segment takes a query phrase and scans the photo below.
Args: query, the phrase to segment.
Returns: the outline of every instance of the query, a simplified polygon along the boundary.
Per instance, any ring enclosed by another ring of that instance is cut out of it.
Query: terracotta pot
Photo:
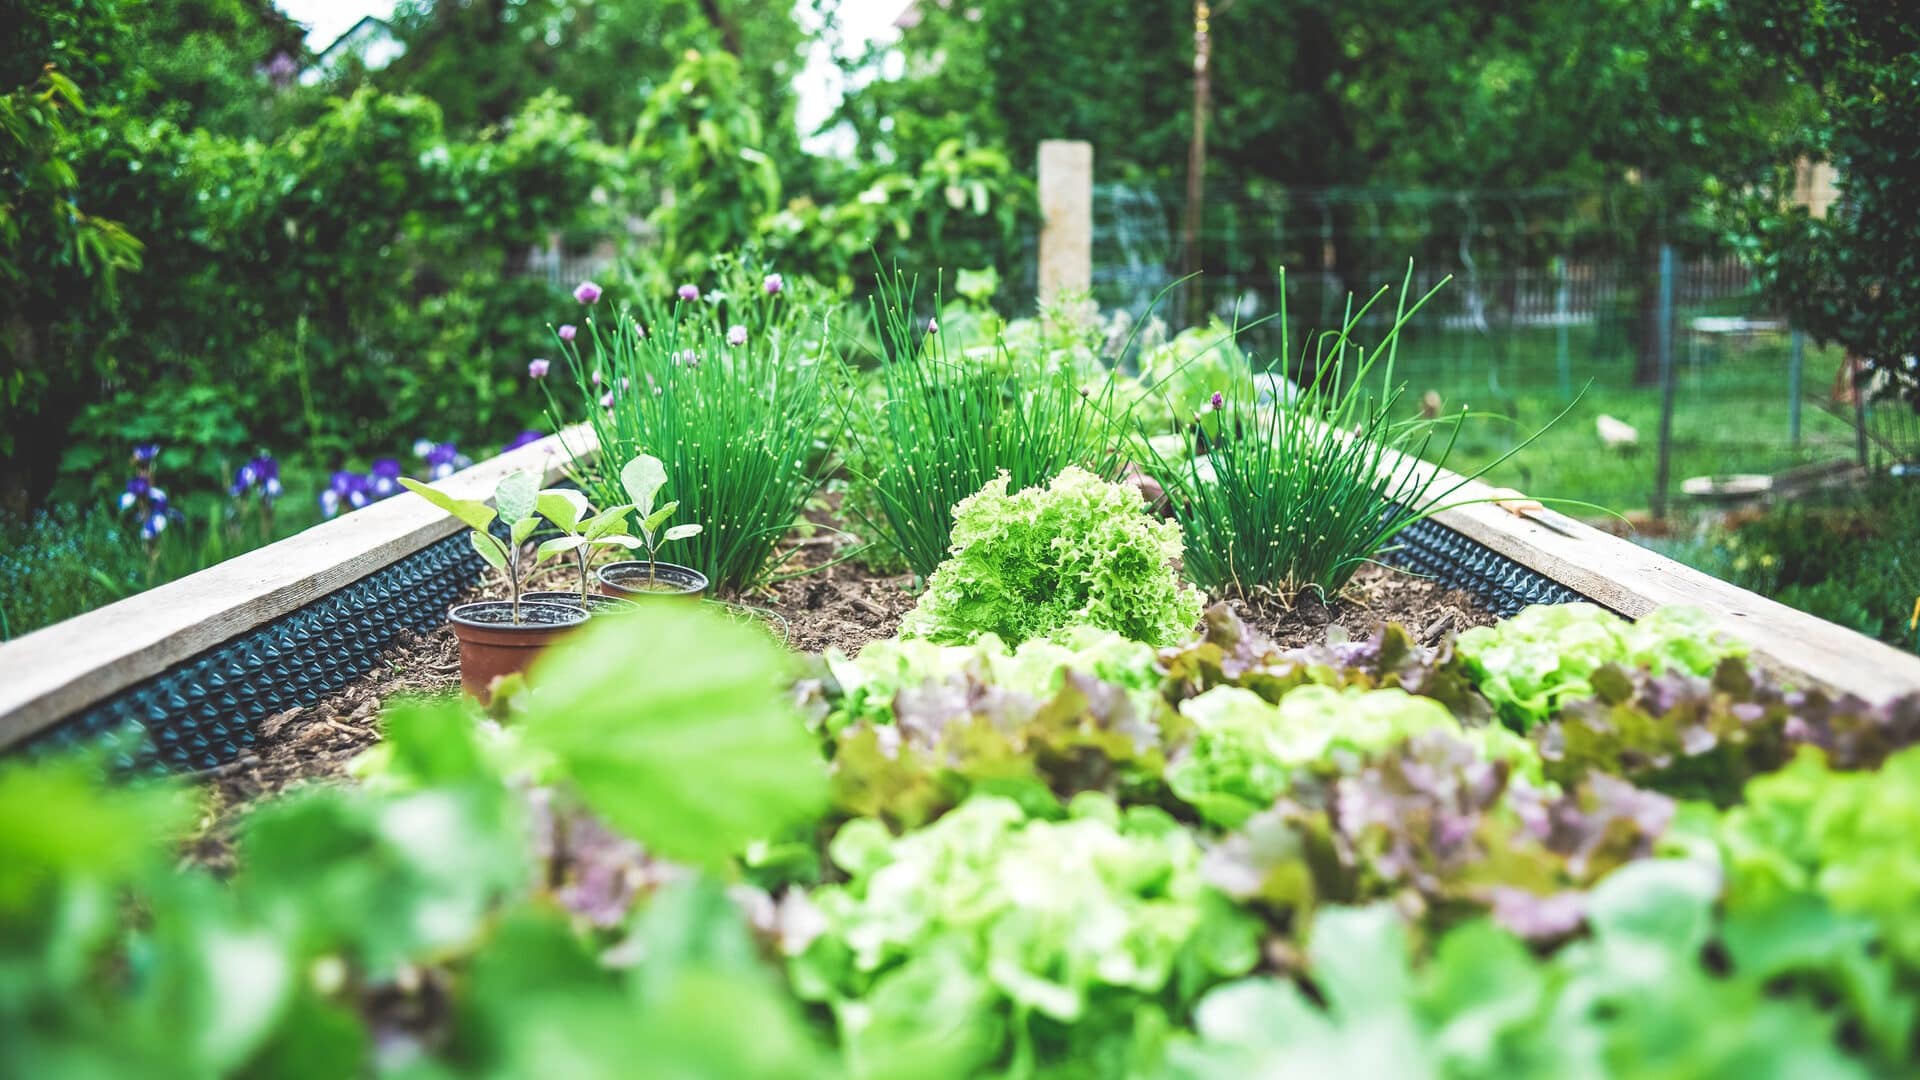
[[[635,602],[624,598],[589,592],[586,597],[586,609],[589,616],[613,614],[634,610],[638,607]],[[558,604],[572,608],[580,608],[582,599],[581,593],[570,591],[537,591],[522,594],[522,601]]]
[[[525,671],[547,646],[586,622],[587,616],[579,607],[523,600],[520,605],[520,623],[514,624],[511,601],[497,600],[456,605],[448,615],[460,644],[461,683],[464,692],[485,704],[490,698],[490,688],[497,677]]]
[[[709,582],[705,575],[695,570],[674,564],[652,563],[652,587],[649,587],[649,565],[644,559],[608,563],[597,570],[601,594],[639,601],[661,597],[698,597],[707,590]]]

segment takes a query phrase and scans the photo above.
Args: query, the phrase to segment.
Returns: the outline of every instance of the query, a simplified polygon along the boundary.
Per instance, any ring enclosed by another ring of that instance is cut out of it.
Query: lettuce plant
[[[504,574],[510,590],[512,622],[517,625],[520,621],[520,568],[521,548],[537,527],[540,519],[536,513],[539,478],[532,471],[520,471],[505,476],[497,483],[492,507],[482,501],[456,498],[414,479],[401,477],[398,483],[471,527],[470,540],[475,549],[490,565]],[[509,537],[505,542],[492,534],[491,527],[496,519],[508,529]]]
[[[1094,626],[1157,646],[1184,640],[1198,619],[1204,599],[1196,590],[1182,586],[1172,566],[1183,550],[1178,527],[1148,516],[1137,492],[1071,466],[1047,483],[1008,494],[1009,476],[1004,472],[953,508],[952,555],[935,570],[918,605],[903,622],[902,634],[962,644],[990,632],[1013,644],[1052,634],[1079,623]]]
[[[1719,632],[1701,611],[1683,607],[1661,608],[1632,623],[1593,604],[1535,605],[1491,627],[1473,627],[1458,636],[1455,647],[1458,658],[1510,725],[1524,731],[1555,714],[1563,704],[1595,696],[1591,675],[1607,664],[1647,669],[1656,674],[1672,671],[1708,676],[1723,657],[1744,655],[1747,647]]]

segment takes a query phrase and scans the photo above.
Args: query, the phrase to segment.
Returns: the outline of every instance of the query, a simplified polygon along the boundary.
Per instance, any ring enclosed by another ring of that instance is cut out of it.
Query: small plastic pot
[[[585,597],[587,614],[591,616],[622,613],[636,609],[638,605],[633,601],[618,597],[589,592]],[[581,593],[570,591],[538,591],[521,594],[523,603],[529,601],[557,604],[577,609],[582,605]]]
[[[638,601],[659,597],[700,597],[709,586],[707,576],[695,570],[674,564],[653,563],[650,583],[649,576],[649,563],[643,560],[631,560],[607,564],[597,570],[601,594]]]
[[[448,614],[460,646],[461,683],[464,692],[485,704],[490,698],[490,688],[496,678],[525,671],[548,645],[585,623],[588,616],[580,607],[521,600],[519,624],[513,622],[512,602],[499,599],[456,605]]]

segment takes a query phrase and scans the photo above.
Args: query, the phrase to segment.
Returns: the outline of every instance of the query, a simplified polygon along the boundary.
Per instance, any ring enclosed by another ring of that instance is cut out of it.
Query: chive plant
[[[559,333],[566,379],[582,401],[599,443],[598,463],[578,467],[575,481],[604,505],[626,500],[618,466],[647,453],[659,459],[685,516],[705,522],[705,529],[680,543],[681,558],[724,590],[738,593],[766,581],[776,569],[777,542],[799,517],[805,501],[819,485],[828,458],[815,443],[834,400],[828,378],[837,361],[824,345],[825,335],[804,333],[811,312],[792,305],[777,274],[723,299],[702,299],[696,287],[684,286],[670,306],[598,311]],[[564,413],[549,390],[549,410],[558,431]],[[546,368],[533,372],[545,385]]]
[[[949,349],[948,338],[932,320],[922,321],[915,314],[916,286],[898,271],[883,275],[869,309],[879,348],[873,409],[851,425],[853,482],[868,485],[870,498],[848,502],[882,544],[894,548],[916,576],[924,580],[949,554],[953,507],[1005,471],[1012,491],[1045,482],[1071,464],[1110,479],[1118,475],[1120,459],[1114,375],[1106,372],[1089,387],[1071,365],[1051,362],[1042,356],[1010,355],[1003,341],[994,341],[990,360],[964,348]]]
[[[1401,532],[1448,506],[1448,496],[1529,444],[1538,433],[1459,482],[1441,484],[1438,470],[1396,468],[1395,453],[1445,466],[1466,413],[1434,419],[1395,420],[1392,412],[1405,387],[1393,381],[1398,335],[1412,317],[1449,279],[1417,298],[1410,298],[1411,266],[1386,331],[1369,350],[1353,339],[1363,319],[1392,288],[1385,285],[1356,310],[1350,296],[1341,329],[1311,336],[1294,362],[1283,356],[1278,373],[1299,385],[1292,401],[1261,404],[1253,392],[1216,397],[1198,430],[1209,431],[1204,453],[1172,457],[1148,447],[1155,473],[1167,489],[1169,511],[1183,528],[1186,575],[1207,591],[1274,595],[1290,600],[1310,588],[1327,597],[1343,588],[1360,566],[1375,559]],[[1282,273],[1279,340],[1290,343]]]

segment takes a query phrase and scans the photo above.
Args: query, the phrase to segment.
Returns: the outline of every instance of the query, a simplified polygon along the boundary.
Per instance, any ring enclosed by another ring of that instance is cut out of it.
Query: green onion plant
[[[810,313],[790,310],[787,295],[770,287],[751,301],[737,293],[725,302],[703,297],[657,306],[603,310],[586,318],[575,341],[560,341],[566,375],[598,439],[599,453],[590,459],[575,452],[575,482],[603,506],[628,501],[619,466],[646,454],[658,458],[683,515],[705,523],[698,535],[686,536],[676,548],[682,561],[707,575],[719,590],[737,594],[767,582],[779,569],[778,540],[796,521],[830,464],[830,447],[818,446],[823,416],[836,407],[834,369],[839,365],[823,333],[801,332]],[[558,431],[566,414],[549,389],[549,414]]]
[[[1356,309],[1350,296],[1341,328],[1311,336],[1294,361],[1283,358],[1276,372],[1299,387],[1290,400],[1261,401],[1254,391],[1219,396],[1194,427],[1208,433],[1203,453],[1177,455],[1147,448],[1154,474],[1167,490],[1167,506],[1185,534],[1185,573],[1208,592],[1277,596],[1288,602],[1307,589],[1331,597],[1366,563],[1376,559],[1403,530],[1452,505],[1447,497],[1530,443],[1538,432],[1495,461],[1458,481],[1441,480],[1438,470],[1395,469],[1396,453],[1444,467],[1467,414],[1430,419],[1394,420],[1393,410],[1405,388],[1393,379],[1398,336],[1409,320],[1450,278],[1418,297],[1410,297],[1411,266],[1385,332],[1369,349],[1354,340],[1363,320],[1392,288],[1385,285]],[[1283,272],[1280,340],[1290,342]]]

